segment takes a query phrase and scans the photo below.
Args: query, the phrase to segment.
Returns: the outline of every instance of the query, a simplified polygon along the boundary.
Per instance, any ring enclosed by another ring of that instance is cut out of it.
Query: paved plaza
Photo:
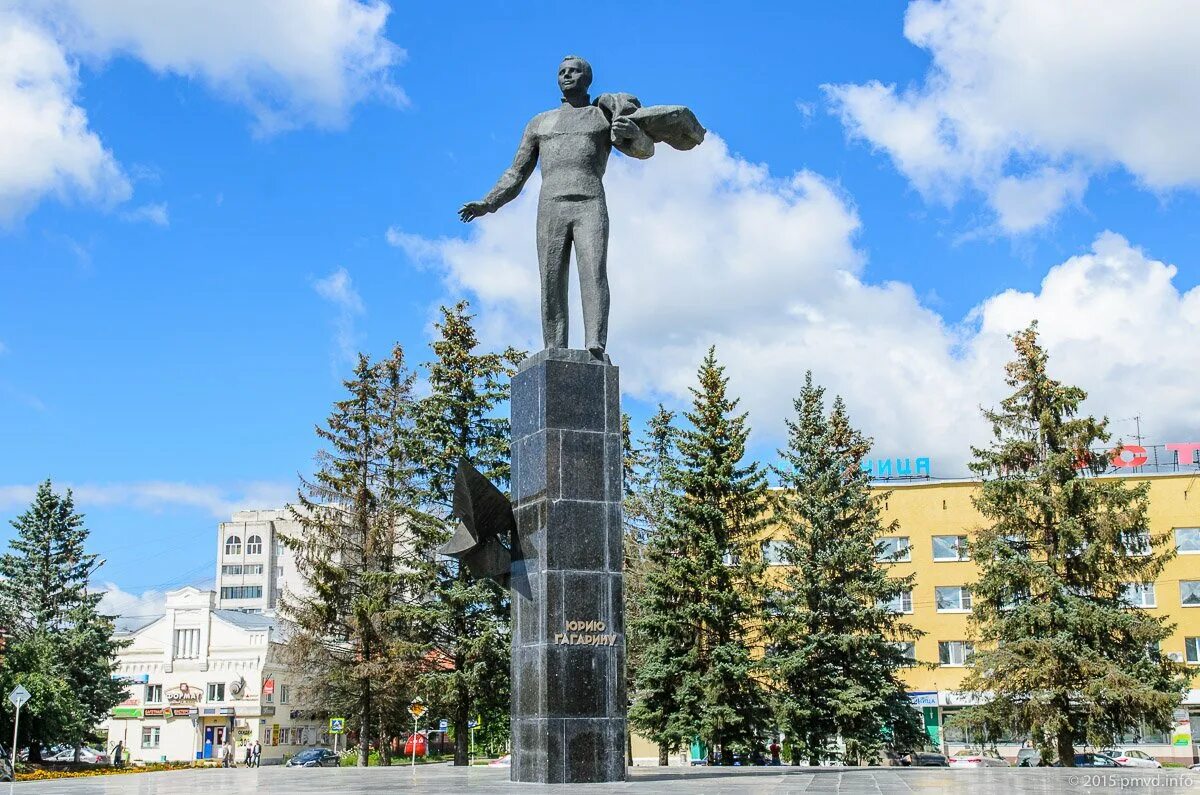
[[[972,795],[1002,795],[1008,793],[1193,793],[1200,789],[1200,773],[1181,769],[1104,771],[1017,768],[969,770],[886,768],[724,768],[633,768],[628,782],[621,784],[569,785],[516,784],[509,782],[507,768],[454,768],[446,764],[416,767],[317,769],[206,769],[18,783],[14,790],[25,795],[191,795],[208,792],[223,795],[384,795],[388,793],[427,793],[431,795],[546,793],[622,793],[686,795],[693,793],[749,793],[771,795],[798,793],[968,793]]]

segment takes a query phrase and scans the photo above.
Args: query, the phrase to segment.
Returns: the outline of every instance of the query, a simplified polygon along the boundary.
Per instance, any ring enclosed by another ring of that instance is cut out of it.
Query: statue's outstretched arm
[[[531,121],[525,130],[512,164],[501,176],[490,192],[480,201],[467,203],[459,211],[460,219],[468,222],[484,214],[494,212],[502,206],[518,196],[536,166],[538,155],[537,139],[533,132],[535,122]]]

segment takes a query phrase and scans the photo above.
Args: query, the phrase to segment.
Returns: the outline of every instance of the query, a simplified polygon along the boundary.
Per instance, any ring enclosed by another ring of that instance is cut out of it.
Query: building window
[[[288,704],[290,700],[290,686],[286,685],[280,685],[280,704]]]
[[[880,601],[879,605],[887,609],[889,612],[901,614],[910,614],[913,612],[912,595],[911,591],[902,591],[889,600],[885,601]]]
[[[206,700],[209,702],[221,702],[225,700],[225,683],[208,683],[207,690],[207,696]]]
[[[1142,608],[1152,608],[1156,606],[1155,587],[1153,583],[1127,583],[1124,587],[1122,597],[1131,606]]]
[[[241,556],[241,537],[236,535],[232,535],[227,537],[225,543],[225,556]]]
[[[259,575],[263,573],[263,564],[235,564],[233,565],[222,565],[222,575]]]
[[[971,593],[968,588],[959,586],[940,586],[935,588],[935,604],[937,612],[946,612],[969,611],[972,607]]]
[[[1151,540],[1149,532],[1138,532],[1125,535],[1122,540],[1122,544],[1124,551],[1127,556],[1147,556],[1151,554],[1152,550]]]
[[[906,562],[911,561],[911,554],[910,541],[908,537],[882,537],[876,543],[876,562]]]
[[[1180,553],[1200,553],[1200,528],[1175,528],[1176,549]]]
[[[915,642],[908,641],[895,643],[898,649],[902,658],[909,664],[916,664]]]
[[[973,653],[973,643],[965,641],[939,641],[939,664],[943,666],[960,667],[969,664]]]
[[[1182,606],[1200,606],[1200,581],[1180,581],[1181,602]]]
[[[246,555],[258,555],[262,553],[263,547],[261,536],[255,535],[247,537],[246,546]]]
[[[786,548],[786,542],[778,540],[764,541],[761,546],[763,559],[763,562],[768,565],[784,565],[786,561],[784,556]]]
[[[142,729],[142,748],[160,748],[160,739],[161,729],[157,726],[144,726]]]
[[[174,635],[174,658],[179,659],[194,659],[200,657],[200,629],[176,629]]]
[[[256,585],[254,586],[223,586],[221,589],[221,599],[254,599],[261,598],[262,594],[262,585]]]
[[[955,535],[953,536],[932,536],[934,561],[964,561],[969,560],[967,548],[967,535]]]
[[[1190,664],[1200,664],[1200,637],[1189,637],[1185,639],[1185,652],[1186,662]]]
[[[163,699],[162,684],[148,684],[146,687],[146,693],[145,700],[147,704],[151,704],[162,703]]]
[[[265,703],[270,704],[274,704],[274,692],[266,692],[265,695]]]

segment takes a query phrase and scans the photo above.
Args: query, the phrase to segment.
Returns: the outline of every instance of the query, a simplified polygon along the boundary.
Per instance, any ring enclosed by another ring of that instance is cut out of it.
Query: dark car
[[[286,762],[286,766],[297,767],[337,767],[340,763],[339,756],[330,749],[320,748],[311,748],[300,752]]]
[[[944,754],[933,752],[923,751],[921,752],[914,752],[901,757],[901,764],[907,766],[925,767],[929,766],[938,767],[948,767],[949,763],[948,759]]]
[[[1119,767],[1118,763],[1112,758],[1100,753],[1078,753],[1074,755],[1074,762],[1076,767]]]

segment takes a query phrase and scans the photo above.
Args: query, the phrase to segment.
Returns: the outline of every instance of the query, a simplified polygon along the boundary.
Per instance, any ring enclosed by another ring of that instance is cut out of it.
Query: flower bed
[[[16,777],[17,781],[33,781],[105,775],[117,775],[171,770],[186,769],[193,767],[191,763],[176,762],[172,763],[148,763],[143,765],[118,767],[103,765],[76,766],[72,765],[49,765],[32,767],[28,765],[19,765]]]

